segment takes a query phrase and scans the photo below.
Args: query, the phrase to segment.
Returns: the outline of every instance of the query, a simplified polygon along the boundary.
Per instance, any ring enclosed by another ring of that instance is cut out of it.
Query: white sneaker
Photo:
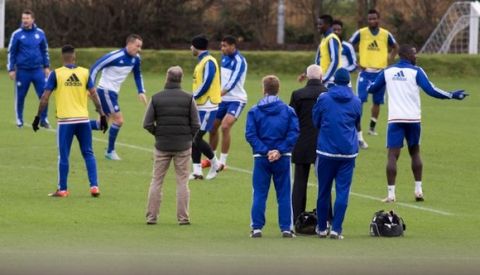
[[[383,201],[381,202],[388,203],[392,203],[396,201],[396,198],[394,197],[388,197],[388,196],[380,201]]]
[[[344,236],[334,231],[331,231],[330,234],[330,239],[341,240],[345,239],[344,238]]]
[[[198,175],[193,173],[191,173],[189,177],[189,180],[203,180],[204,178],[202,174]]]
[[[212,165],[210,168],[210,169],[206,177],[206,180],[210,180],[215,178],[217,176],[218,172],[217,173],[218,168],[218,165]]]
[[[378,133],[374,130],[370,129],[369,131],[368,129],[368,134],[374,136],[378,136]]]
[[[415,200],[418,202],[420,202],[424,201],[424,197],[422,192],[416,192],[415,195]]]
[[[327,238],[328,234],[329,234],[329,230],[327,229],[328,230],[321,231],[317,231],[317,234],[319,238]]]
[[[359,147],[362,149],[367,149],[368,147],[368,143],[367,145],[366,141],[362,140],[359,140]]]
[[[105,158],[109,160],[121,160],[121,159],[115,151],[112,151],[109,153],[106,152],[105,154]]]

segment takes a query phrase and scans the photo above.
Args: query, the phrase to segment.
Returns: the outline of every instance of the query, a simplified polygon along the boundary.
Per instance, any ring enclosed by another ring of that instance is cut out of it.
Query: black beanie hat
[[[208,46],[208,39],[203,35],[196,35],[192,40],[191,44],[198,50],[206,50]]]
[[[348,85],[350,82],[350,76],[349,72],[345,69],[343,68],[341,68],[337,70],[334,75],[334,83],[341,85]]]

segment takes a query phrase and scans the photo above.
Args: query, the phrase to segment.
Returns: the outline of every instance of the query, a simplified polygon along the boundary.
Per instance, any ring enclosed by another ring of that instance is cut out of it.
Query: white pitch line
[[[447,216],[453,216],[453,213],[426,207],[424,207],[407,203],[396,202],[392,205],[397,205],[405,207],[433,213],[442,215]],[[151,149],[139,146],[118,142],[116,142],[116,145],[147,152],[153,152],[153,149]],[[350,192],[351,195],[366,199],[377,201],[381,201],[381,198],[354,192]],[[245,169],[232,166],[228,166],[228,170],[230,170],[248,174],[252,174],[252,171]],[[104,143],[108,143],[108,140],[101,139],[99,138],[93,137],[93,140]],[[51,128],[47,131],[56,132],[56,129]],[[318,186],[315,184],[307,183],[310,186]],[[32,126],[27,124],[23,125]]]

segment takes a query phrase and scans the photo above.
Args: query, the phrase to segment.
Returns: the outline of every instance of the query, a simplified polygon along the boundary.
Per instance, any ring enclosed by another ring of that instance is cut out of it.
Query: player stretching
[[[142,47],[143,41],[140,35],[132,34],[127,37],[126,43],[126,47],[109,53],[98,59],[92,67],[90,73],[90,77],[94,85],[97,74],[102,70],[102,74],[98,84],[97,90],[104,112],[112,122],[109,134],[108,147],[105,154],[106,159],[113,160],[121,160],[115,150],[115,142],[121,127],[124,121],[118,102],[120,87],[125,80],[129,73],[133,70],[135,82],[137,87],[139,99],[146,107],[147,103],[141,70],[141,61],[139,53]],[[100,130],[100,126],[98,121],[93,120],[90,122],[93,130]]]

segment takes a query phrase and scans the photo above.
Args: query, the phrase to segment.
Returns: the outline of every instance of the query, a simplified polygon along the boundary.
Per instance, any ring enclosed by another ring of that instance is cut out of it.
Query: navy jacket
[[[12,33],[8,48],[7,67],[8,72],[17,69],[26,69],[47,68],[51,65],[49,64],[48,45],[47,40],[44,32],[34,24],[31,29],[20,28]]]
[[[252,107],[247,116],[245,136],[252,148],[253,154],[257,156],[265,156],[271,150],[277,150],[283,155],[290,155],[297,140],[299,133],[299,128],[298,119],[293,109],[284,103],[276,96],[268,96],[260,100],[258,104]]]
[[[353,94],[351,88],[341,85],[336,85],[329,88],[327,92],[320,95],[312,111],[313,125],[319,129],[319,134],[317,140],[317,154],[321,156],[337,158],[355,158],[358,154],[358,139],[357,135],[356,124],[360,123],[362,108],[359,98]]]

